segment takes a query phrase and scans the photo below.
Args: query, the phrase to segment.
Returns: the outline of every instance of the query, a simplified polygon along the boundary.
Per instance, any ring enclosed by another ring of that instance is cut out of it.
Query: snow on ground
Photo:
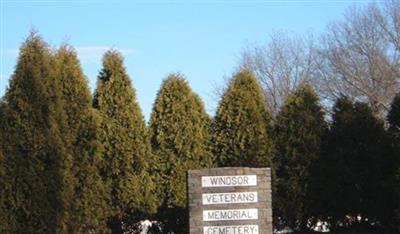
[[[144,221],[140,221],[140,223],[141,233],[139,234],[147,234],[149,228],[152,227],[153,223],[151,221],[147,220],[142,220]]]

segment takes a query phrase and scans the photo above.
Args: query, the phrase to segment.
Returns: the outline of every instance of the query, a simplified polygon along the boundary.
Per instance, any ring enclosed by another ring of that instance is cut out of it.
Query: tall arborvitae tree
[[[324,113],[319,103],[318,97],[310,85],[302,84],[294,93],[289,95],[277,116],[274,126],[273,137],[276,149],[276,154],[274,158],[274,165],[276,169],[276,189],[274,192],[274,210],[275,222],[296,229],[301,229],[305,228],[308,217],[307,202],[307,197],[310,180],[310,171],[313,164],[319,157],[321,140],[326,128],[326,124],[324,118]]]
[[[159,175],[159,196],[162,200],[159,217],[165,223],[164,232],[173,231],[176,233],[187,233],[187,228],[186,205],[187,201],[186,192],[186,174],[187,170],[211,167],[213,165],[210,151],[209,118],[199,97],[193,93],[185,79],[180,75],[171,74],[165,79],[158,93],[153,109],[150,122],[151,140],[154,153],[158,161],[154,166]]]
[[[13,212],[15,211],[12,201],[11,197],[13,174],[12,176],[12,171],[9,170],[9,160],[7,160],[6,155],[2,152],[6,152],[7,145],[5,140],[7,133],[4,112],[5,103],[0,100],[0,189],[0,233],[11,233],[15,232],[15,216]]]
[[[112,214],[109,220],[109,225],[112,229],[113,233],[122,233],[122,220],[126,224],[132,217],[141,213],[149,213],[155,210],[155,196],[152,195],[153,189],[153,184],[148,172],[149,163],[152,159],[148,135],[143,116],[136,100],[136,95],[131,83],[130,79],[123,64],[123,59],[120,53],[114,50],[106,52],[103,58],[103,67],[98,78],[97,86],[93,103],[94,107],[99,110],[104,120],[101,128],[103,133],[105,150],[104,157],[104,162],[102,170],[102,175],[111,187],[111,208]]]
[[[400,92],[395,97],[391,105],[391,108],[388,114],[388,119],[389,125],[388,134],[390,139],[391,145],[391,155],[394,162],[394,169],[395,167],[394,176],[394,181],[392,187],[396,188],[395,193],[395,199],[394,197],[395,202],[394,206],[396,214],[395,217],[397,217],[393,221],[394,225],[397,229],[398,232],[400,232],[400,153],[399,155],[400,149]]]
[[[272,145],[270,137],[270,128],[271,116],[266,107],[265,98],[258,82],[252,73],[246,70],[242,70],[235,74],[222,97],[213,124],[212,130],[213,154],[217,161],[219,166],[243,166],[260,167],[271,166],[272,154]]]
[[[10,85],[5,95],[4,118],[4,127],[5,131],[2,144],[7,146],[3,153],[7,156],[5,160],[12,178],[12,193],[9,197],[16,223],[14,233],[58,233],[64,230],[67,206],[69,198],[63,195],[65,188],[65,182],[70,176],[65,168],[69,168],[70,160],[65,148],[66,143],[62,137],[61,129],[65,127],[65,117],[63,113],[63,102],[61,98],[61,86],[56,78],[53,57],[47,45],[36,33],[32,33],[21,47],[17,64],[10,81]]]
[[[100,176],[99,169],[102,158],[102,145],[100,141],[100,117],[92,107],[92,101],[86,78],[83,73],[76,53],[73,48],[67,45],[63,45],[57,52],[55,56],[56,66],[56,74],[61,86],[61,98],[64,105],[65,124],[62,130],[64,142],[66,143],[68,158],[63,159],[68,163],[64,167],[65,175],[62,188],[64,201],[68,201],[66,222],[64,227],[67,232],[72,233],[103,232],[106,230],[107,208],[107,189]]]
[[[316,188],[317,194],[315,199],[318,213],[323,217],[331,219],[332,231],[338,226],[360,224],[381,224],[385,221],[382,217],[392,216],[393,204],[387,181],[392,166],[388,155],[383,122],[376,118],[366,103],[354,103],[345,97],[337,100],[333,108],[332,125],[328,134],[322,145],[322,152],[319,164],[319,172],[315,176],[318,182]],[[361,217],[360,221],[357,216]]]

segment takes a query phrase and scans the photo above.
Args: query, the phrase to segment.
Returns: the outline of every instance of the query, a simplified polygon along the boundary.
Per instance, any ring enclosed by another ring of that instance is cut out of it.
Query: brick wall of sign
[[[225,167],[227,168],[218,168],[198,170],[190,170],[188,173],[188,201],[190,234],[217,234],[221,233],[228,234],[272,234],[271,176],[270,168]]]

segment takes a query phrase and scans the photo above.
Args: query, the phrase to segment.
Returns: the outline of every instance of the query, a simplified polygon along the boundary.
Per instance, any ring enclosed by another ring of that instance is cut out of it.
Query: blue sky
[[[84,72],[88,78],[91,89],[95,88],[97,75],[101,67],[101,56],[109,48],[117,48],[124,54],[126,67],[135,88],[139,103],[147,120],[148,120],[155,97],[163,79],[171,72],[180,72],[186,76],[193,90],[201,96],[208,112],[212,115],[219,101],[214,94],[215,88],[224,84],[224,77],[229,77],[239,62],[240,51],[249,43],[266,43],[271,32],[279,30],[301,34],[312,32],[321,33],[330,21],[340,19],[348,6],[364,4],[368,1],[345,1],[335,0],[305,1],[287,0],[281,1],[225,0],[165,1],[161,0],[151,1],[119,0],[115,1],[77,0],[0,0],[1,36],[0,96],[4,95],[11,74],[15,66],[19,48],[32,27],[36,28],[48,43],[55,47],[66,41],[77,49]]]

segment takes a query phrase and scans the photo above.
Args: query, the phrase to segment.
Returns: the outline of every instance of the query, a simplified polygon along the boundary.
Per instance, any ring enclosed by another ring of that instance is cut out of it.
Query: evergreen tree
[[[5,104],[0,99],[0,189],[0,233],[13,233],[15,229],[15,223],[13,211],[14,211],[13,207],[11,203],[12,201],[10,198],[11,192],[12,178],[11,171],[8,170],[8,164],[7,166],[8,161],[5,154],[2,152],[5,152],[7,146],[5,141],[7,132],[5,126],[4,108]]]
[[[265,98],[258,82],[252,73],[246,70],[242,70],[235,74],[222,97],[213,124],[213,154],[217,161],[219,166],[241,166],[260,167],[271,166],[272,152],[272,146],[270,138],[270,126],[271,116],[266,107]]]
[[[383,122],[376,118],[366,103],[354,103],[345,97],[337,100],[333,109],[332,126],[323,144],[322,153],[319,164],[319,187],[320,191],[317,196],[320,204],[317,204],[323,217],[330,217],[333,230],[339,225],[369,224],[375,222],[380,223],[384,222],[383,217],[389,218],[392,209],[393,200],[387,186],[387,180],[391,171],[390,167],[391,162],[385,149],[387,148]],[[357,216],[361,216],[361,220],[356,219]]]
[[[12,176],[12,188],[8,198],[11,205],[10,209],[14,211],[15,227],[14,233],[56,233],[62,231],[66,214],[66,203],[64,195],[64,180],[70,176],[66,170],[70,161],[66,156],[65,144],[60,129],[64,125],[63,104],[61,98],[60,85],[55,76],[54,59],[47,45],[36,33],[32,33],[21,47],[17,64],[10,81],[10,85],[5,95],[4,118],[4,129],[6,130],[2,144],[7,146],[3,153],[7,155],[5,163],[9,169],[8,173]]]
[[[172,231],[175,233],[187,233],[187,225],[186,206],[187,202],[186,191],[186,174],[187,170],[192,169],[207,168],[212,166],[212,160],[210,151],[209,118],[199,97],[193,93],[186,81],[181,75],[171,74],[163,82],[156,99],[151,116],[150,125],[152,148],[157,160],[154,166],[159,176],[159,189],[158,194],[162,201],[159,215],[165,225],[164,232]]]
[[[276,169],[276,189],[274,193],[274,208],[275,222],[296,229],[305,229],[308,216],[307,202],[311,168],[319,156],[321,139],[326,128],[326,124],[324,120],[324,113],[319,103],[318,97],[311,86],[302,83],[294,93],[289,95],[277,116],[274,126],[274,139],[276,150],[276,154],[274,160],[274,165]]]
[[[395,218],[393,221],[394,225],[397,229],[398,232],[400,232],[400,158],[399,154],[400,150],[400,92],[395,97],[392,103],[391,108],[388,114],[388,119],[389,125],[388,134],[390,139],[391,145],[391,154],[392,158],[394,167],[394,171],[393,182],[392,187],[395,188],[394,208],[396,213]]]
[[[100,164],[102,161],[102,145],[100,141],[100,117],[92,107],[92,101],[86,78],[83,73],[76,53],[74,49],[67,45],[62,45],[55,55],[57,73],[57,77],[61,86],[61,96],[64,106],[65,125],[61,131],[67,147],[67,155],[64,159],[67,163],[64,168],[63,193],[64,201],[66,201],[68,206],[65,227],[66,231],[70,233],[104,232],[106,229],[107,208],[106,204],[107,200],[107,189],[100,176],[99,171]]]
[[[104,158],[104,164],[102,170],[103,177],[111,187],[111,208],[112,214],[109,221],[109,225],[112,229],[113,233],[122,233],[122,220],[126,221],[142,213],[151,213],[155,208],[155,196],[152,195],[153,187],[152,180],[148,172],[149,162],[152,158],[148,134],[142,113],[136,99],[135,91],[132,86],[130,79],[123,64],[123,59],[121,54],[115,51],[107,51],[103,58],[103,67],[99,75],[93,103],[94,107],[99,110],[104,120],[101,128],[104,135],[104,144],[105,149]]]
[[[391,106],[390,110],[388,114],[389,130],[393,132],[395,135],[395,137],[400,137],[399,135],[397,135],[395,134],[400,132],[400,93],[398,93],[394,98],[392,103]]]

